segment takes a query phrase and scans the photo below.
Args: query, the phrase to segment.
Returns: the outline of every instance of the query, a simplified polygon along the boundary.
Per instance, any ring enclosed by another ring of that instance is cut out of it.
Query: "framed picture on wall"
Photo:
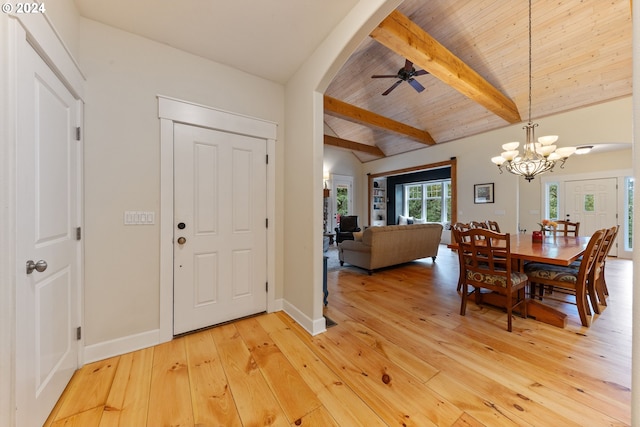
[[[483,184],[474,184],[474,204],[494,203],[494,183],[487,183]]]

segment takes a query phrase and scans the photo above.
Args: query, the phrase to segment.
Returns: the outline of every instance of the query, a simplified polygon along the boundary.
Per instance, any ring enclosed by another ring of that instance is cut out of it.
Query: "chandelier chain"
[[[529,0],[528,30],[529,43],[528,52],[528,63],[529,81],[528,107],[528,122],[531,122],[532,96],[532,0]]]
[[[528,8],[528,106],[528,124],[522,128],[526,130],[526,140],[523,146],[523,152],[521,156],[518,150],[519,142],[511,142],[503,145],[504,152],[499,156],[495,156],[490,160],[496,164],[501,174],[503,165],[512,174],[524,177],[529,182],[537,175],[553,170],[557,161],[562,169],[567,158],[575,151],[575,147],[563,147],[557,150],[554,142],[558,139],[557,135],[544,136],[535,141],[535,128],[539,125],[532,122],[532,0],[528,0]]]

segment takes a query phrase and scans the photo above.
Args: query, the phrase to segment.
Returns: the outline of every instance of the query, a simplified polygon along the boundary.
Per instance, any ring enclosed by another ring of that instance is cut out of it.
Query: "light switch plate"
[[[124,211],[124,225],[151,225],[155,224],[155,212],[151,211]]]

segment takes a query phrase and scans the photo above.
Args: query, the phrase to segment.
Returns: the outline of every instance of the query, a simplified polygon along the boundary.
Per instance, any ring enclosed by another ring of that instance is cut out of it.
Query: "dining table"
[[[510,234],[510,249],[512,258],[518,260],[518,266],[522,272],[524,263],[531,261],[557,265],[567,266],[582,256],[590,239],[590,236],[557,236],[551,235],[543,236],[541,242],[534,242],[531,234],[520,233],[516,234]]]
[[[531,233],[516,233],[510,235],[510,250],[512,259],[516,262],[515,268],[524,272],[524,265],[528,262],[537,262],[565,266],[569,266],[583,255],[591,236],[559,236],[549,235],[543,236],[541,241],[534,241]],[[539,321],[563,328],[567,325],[567,315],[553,307],[547,305],[536,299],[529,297],[527,301],[527,315]],[[478,298],[477,302],[505,307],[505,296],[495,293],[476,294]],[[453,243],[447,246],[453,249],[457,249],[457,244]]]

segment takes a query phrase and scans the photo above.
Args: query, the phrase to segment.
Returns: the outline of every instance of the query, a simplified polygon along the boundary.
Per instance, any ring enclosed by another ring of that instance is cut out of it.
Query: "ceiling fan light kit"
[[[522,128],[526,130],[526,141],[523,147],[524,151],[521,157],[518,150],[519,142],[512,142],[501,145],[503,150],[500,156],[495,156],[490,159],[498,168],[501,174],[503,165],[511,173],[523,177],[529,182],[538,175],[552,170],[558,161],[563,168],[566,159],[576,151],[576,147],[567,147],[557,148],[554,144],[558,139],[557,135],[542,136],[535,140],[535,128],[539,125],[531,121],[532,75],[531,69],[532,45],[531,17],[532,1],[529,0],[529,73],[529,96],[528,123]]]

